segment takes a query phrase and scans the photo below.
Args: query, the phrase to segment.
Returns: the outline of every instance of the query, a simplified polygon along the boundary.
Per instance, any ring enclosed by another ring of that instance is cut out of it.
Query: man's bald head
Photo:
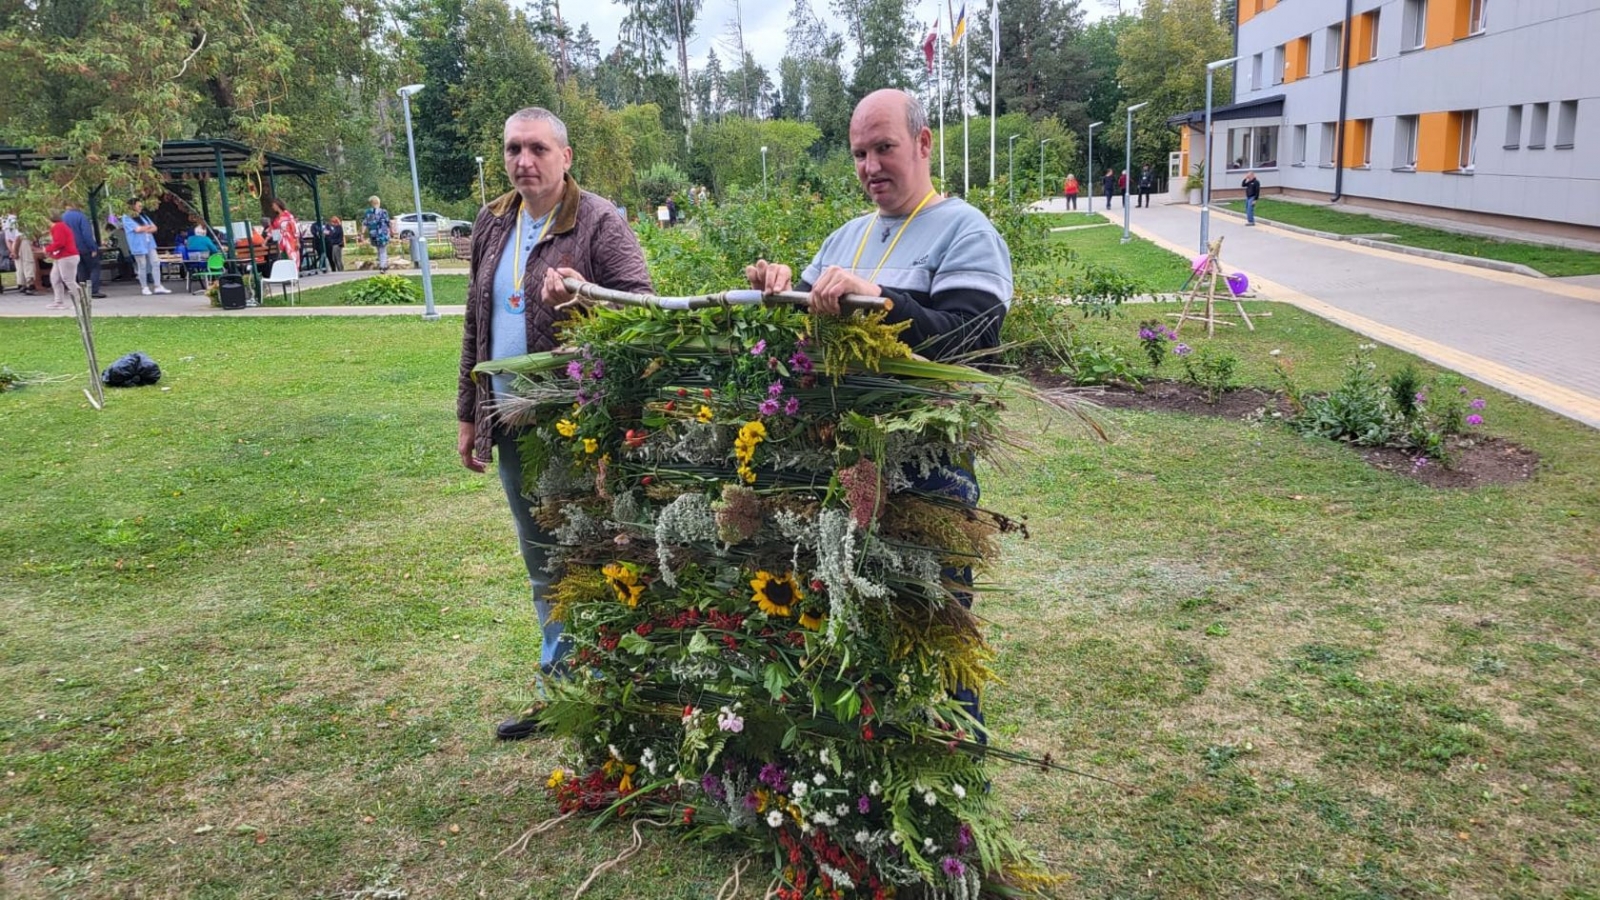
[[[850,146],[860,184],[884,216],[906,216],[932,193],[931,170],[931,134],[926,125],[926,114],[919,100],[904,91],[888,89],[872,92],[858,103],[850,123]]]
[[[880,89],[869,94],[859,102],[853,113],[851,123],[853,128],[858,118],[880,112],[888,113],[893,110],[898,110],[904,117],[908,135],[914,140],[927,125],[927,113],[920,100],[908,92],[897,89]]]

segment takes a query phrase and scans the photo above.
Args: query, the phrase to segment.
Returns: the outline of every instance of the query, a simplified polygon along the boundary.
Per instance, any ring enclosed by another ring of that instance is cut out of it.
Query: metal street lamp
[[[413,245],[415,254],[416,242],[421,241],[420,264],[422,273],[425,301],[424,321],[437,321],[440,314],[435,310],[428,251],[424,230],[423,210],[420,198],[420,189],[409,105],[409,98],[424,89],[424,84],[413,84],[399,88],[397,92],[402,100],[406,125],[414,200],[417,216]]]
[[[763,199],[768,199],[767,153],[769,148],[764,144],[760,149],[762,156],[763,188]]]
[[[1202,190],[1202,204],[1199,253],[1208,253],[1209,235],[1209,204],[1212,173],[1209,163],[1209,159],[1212,137],[1213,79],[1215,70],[1237,62],[1240,57],[1233,57],[1208,63],[1206,67],[1206,112],[1205,117],[1204,152],[1202,164],[1203,179]]]
[[[480,189],[480,206],[486,205],[486,198],[484,182],[484,157],[480,155],[475,157],[478,169],[478,177]]]
[[[1010,201],[1011,205],[1015,206],[1014,153],[1014,143],[1021,135],[1013,135],[1008,138],[1008,166],[1009,170],[1008,177],[1010,193]]]
[[[1054,139],[1048,138],[1040,140],[1040,181],[1041,201],[1045,199],[1044,191],[1045,189],[1045,145]]]
[[[1093,215],[1093,186],[1095,179],[1095,175],[1093,159],[1093,132],[1095,128],[1105,124],[1102,122],[1094,122],[1089,125],[1088,132],[1088,148],[1086,164],[1086,180],[1088,204],[1085,210],[1086,214]]]
[[[1128,107],[1127,111],[1126,136],[1126,151],[1122,202],[1124,210],[1124,228],[1121,242],[1125,244],[1131,241],[1130,229],[1131,212],[1127,201],[1132,180],[1131,146],[1132,142],[1133,116],[1134,112],[1150,104],[1147,101]]]

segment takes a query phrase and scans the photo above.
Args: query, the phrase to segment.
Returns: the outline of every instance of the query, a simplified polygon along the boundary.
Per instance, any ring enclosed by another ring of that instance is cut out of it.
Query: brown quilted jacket
[[[540,285],[549,267],[571,267],[587,280],[604,287],[638,293],[654,293],[638,239],[610,201],[582,190],[568,173],[557,217],[548,234],[534,247],[526,263],[524,285]],[[468,292],[458,382],[457,419],[475,423],[475,457],[486,462],[491,459],[493,417],[490,407],[493,396],[486,377],[481,385],[470,374],[478,363],[490,358],[494,277],[522,206],[520,196],[513,190],[489,203],[478,215],[473,229]],[[555,325],[564,315],[530,299],[524,315],[529,352],[547,351],[557,347]]]

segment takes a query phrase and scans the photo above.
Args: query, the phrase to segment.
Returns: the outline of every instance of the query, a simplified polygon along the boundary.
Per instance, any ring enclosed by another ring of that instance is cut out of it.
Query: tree
[[[281,9],[260,0],[187,0],[183,3],[128,0],[45,0],[7,3],[0,15],[0,57],[6,60],[6,90],[0,93],[0,141],[63,156],[68,161],[27,182],[17,202],[32,211],[68,198],[82,200],[101,183],[116,195],[160,196],[160,176],[145,164],[165,140],[198,136],[230,137],[270,151],[333,146],[357,134],[346,126],[375,99],[356,86],[356,79],[376,74],[382,65],[369,46],[382,26],[375,0],[310,0],[296,7],[294,29],[282,24]]]
[[[1208,62],[1231,55],[1232,40],[1227,26],[1221,21],[1222,7],[1218,0],[1145,0],[1139,18],[1127,26],[1117,42],[1121,61],[1118,71],[1128,101],[1151,103],[1137,115],[1134,138],[1135,164],[1164,162],[1166,155],[1178,146],[1178,135],[1164,124],[1169,117],[1203,107],[1205,96],[1205,67]],[[1124,137],[1125,119],[1120,113],[1107,122],[1106,137],[1121,146]]]
[[[572,174],[586,189],[613,200],[621,199],[626,195],[633,178],[633,138],[622,115],[607,108],[597,95],[569,82],[559,93],[562,115],[573,151]]]
[[[449,99],[459,143],[446,155],[432,160],[449,176],[435,179],[431,186],[444,197],[476,196],[476,170],[471,157],[484,155],[486,179],[500,190],[510,189],[497,167],[492,170],[487,161],[499,159],[504,120],[518,109],[535,105],[553,109],[557,101],[556,78],[551,61],[536,40],[535,30],[522,11],[513,12],[503,0],[470,0],[465,11],[463,72],[459,83],[453,87]]]
[[[841,60],[844,54],[842,37],[832,32],[816,17],[808,0],[796,0],[787,30],[788,52],[780,64],[780,73],[784,86],[784,102],[790,117],[809,121],[821,131],[823,146],[843,146],[846,140],[851,103]],[[799,98],[789,96],[794,87],[789,80],[792,73],[798,75]],[[792,61],[787,70],[783,67]]]
[[[694,153],[697,171],[707,173],[713,189],[720,195],[737,186],[755,187],[762,183],[762,145],[767,147],[766,161],[769,180],[784,179],[799,168],[820,134],[813,124],[784,120],[762,120],[730,114],[721,121],[707,125],[696,142]]]
[[[1009,0],[1000,13],[1000,55],[996,83],[997,103],[1000,112],[1021,111],[1035,118],[1055,114],[1076,128],[1085,123],[1084,102],[1087,86],[1088,54],[1080,39],[1083,32],[1083,15],[1077,0]],[[980,10],[972,49],[972,64],[982,86],[976,93],[977,109],[989,113],[988,80],[990,68],[989,48],[994,25],[987,6]]]
[[[857,54],[851,82],[851,98],[857,101],[872,91],[883,88],[906,88],[912,84],[911,73],[917,63],[916,51],[918,35],[906,0],[833,0],[833,9],[845,22],[856,42]]]

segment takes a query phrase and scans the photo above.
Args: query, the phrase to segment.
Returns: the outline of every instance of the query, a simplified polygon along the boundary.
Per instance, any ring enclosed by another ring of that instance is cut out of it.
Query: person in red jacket
[[[75,301],[80,298],[70,292],[78,291],[76,274],[80,256],[72,230],[63,220],[63,213],[58,210],[52,212],[50,218],[52,223],[49,242],[44,251],[53,261],[50,279],[55,301],[48,305],[48,309],[64,309],[67,305],[65,301],[70,293]]]

